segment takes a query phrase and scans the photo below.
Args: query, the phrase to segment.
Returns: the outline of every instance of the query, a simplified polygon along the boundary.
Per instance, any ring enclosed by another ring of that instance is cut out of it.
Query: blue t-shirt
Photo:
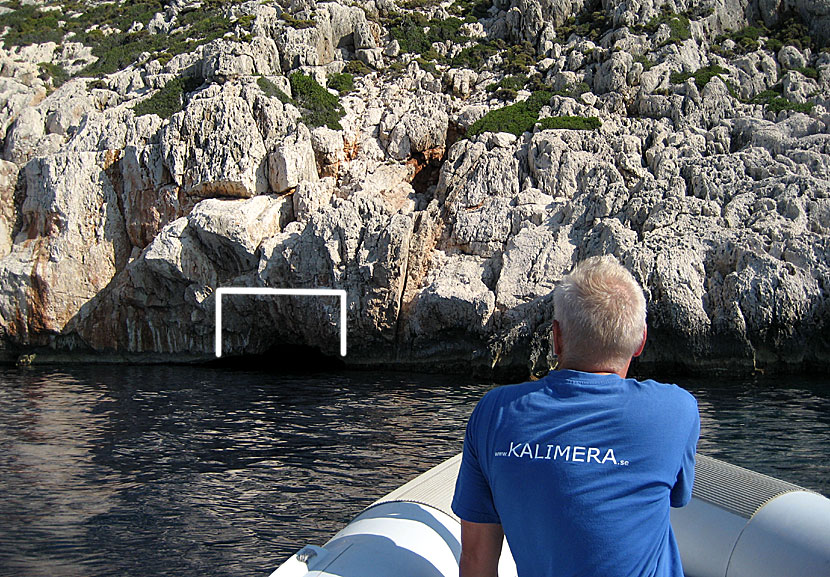
[[[699,416],[695,397],[677,386],[567,370],[552,372],[539,381],[496,388],[485,395],[470,416],[452,509],[464,521],[501,524],[522,577],[683,577],[680,558],[670,523],[670,506],[681,507],[690,501],[694,475],[694,458],[699,432]]]

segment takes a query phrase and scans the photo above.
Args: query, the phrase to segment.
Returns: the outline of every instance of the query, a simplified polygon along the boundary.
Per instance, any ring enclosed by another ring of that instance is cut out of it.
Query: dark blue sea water
[[[265,576],[305,543],[322,544],[349,519],[380,496],[460,450],[465,422],[477,399],[493,385],[445,376],[355,372],[290,375],[277,370],[253,372],[191,367],[96,367],[0,369],[0,575],[85,577],[135,575]],[[790,379],[782,381],[681,381],[699,399],[702,416],[701,452],[830,494],[830,382],[826,379]]]

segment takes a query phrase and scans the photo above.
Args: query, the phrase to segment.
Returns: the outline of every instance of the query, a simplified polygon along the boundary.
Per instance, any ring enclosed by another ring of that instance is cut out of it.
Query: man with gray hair
[[[642,352],[646,338],[646,305],[643,292],[631,274],[612,257],[592,257],[578,264],[554,290],[553,342],[560,368],[537,381],[496,388],[485,395],[475,408],[467,426],[463,456],[452,507],[462,521],[461,577],[496,577],[503,537],[507,538],[520,577],[635,577],[683,577],[681,562],[669,518],[670,506],[681,507],[690,501],[694,475],[694,458],[699,432],[699,415],[694,397],[677,386],[626,378],[631,360]]]

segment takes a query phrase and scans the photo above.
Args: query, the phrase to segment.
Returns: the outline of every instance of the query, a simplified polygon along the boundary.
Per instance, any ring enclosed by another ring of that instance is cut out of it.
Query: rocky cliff
[[[214,349],[215,291],[222,286],[346,289],[348,296],[349,363],[521,373],[545,369],[550,361],[551,289],[579,258],[611,253],[632,270],[648,294],[650,338],[642,363],[666,369],[705,371],[800,370],[830,365],[830,0],[444,0],[294,1],[139,0],[108,4],[76,2],[21,3],[13,0],[0,5],[0,25],[5,26],[0,61],[0,329],[6,357],[38,350],[208,358]],[[338,353],[338,305],[327,298],[232,296],[223,301],[225,354],[257,354],[290,342]]]

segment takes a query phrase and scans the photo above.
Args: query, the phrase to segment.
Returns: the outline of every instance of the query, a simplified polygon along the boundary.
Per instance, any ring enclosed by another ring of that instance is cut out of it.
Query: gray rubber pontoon
[[[830,499],[792,484],[698,454],[692,502],[684,508],[672,510],[671,519],[687,577],[830,577]],[[460,522],[451,511],[450,505],[460,462],[459,454],[382,498],[359,515],[322,547],[307,546],[278,568],[270,577],[330,576],[351,577],[457,577],[460,551]],[[499,571],[500,577],[516,576],[516,569],[505,541]]]

